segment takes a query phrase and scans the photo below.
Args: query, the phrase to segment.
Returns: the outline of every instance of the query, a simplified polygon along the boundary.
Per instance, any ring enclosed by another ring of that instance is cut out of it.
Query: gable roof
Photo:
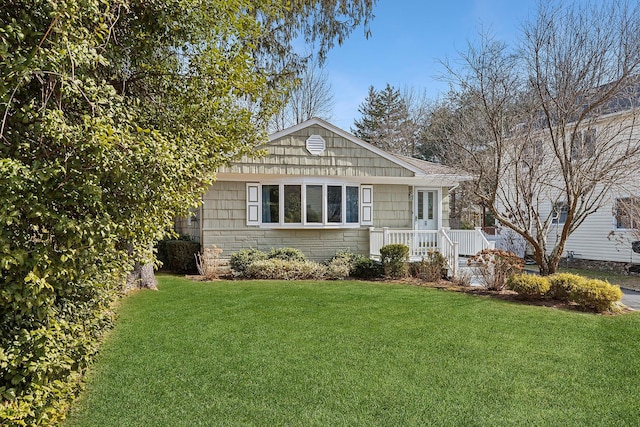
[[[273,141],[313,125],[322,127],[357,145],[374,153],[400,166],[413,172],[418,176],[421,176],[430,173],[412,163],[406,161],[407,157],[394,155],[370,144],[320,118],[312,118],[308,120],[283,130],[274,133],[269,136],[269,142]]]

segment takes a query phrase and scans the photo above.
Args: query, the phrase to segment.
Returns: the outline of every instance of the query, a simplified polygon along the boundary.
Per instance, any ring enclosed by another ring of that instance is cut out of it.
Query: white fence
[[[438,251],[447,259],[448,267],[452,275],[456,276],[459,256],[471,256],[484,249],[493,248],[493,242],[489,242],[479,228],[472,230],[451,230],[447,229],[433,230],[392,230],[388,228],[370,228],[370,256],[375,259],[380,259],[380,248],[389,244],[403,244],[409,247],[411,261],[420,260],[431,251]]]

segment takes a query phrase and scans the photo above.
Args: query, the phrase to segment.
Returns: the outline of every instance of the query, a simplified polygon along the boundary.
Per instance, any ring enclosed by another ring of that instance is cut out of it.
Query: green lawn
[[[162,426],[231,425],[353,426],[462,425],[492,426],[555,425],[640,425],[640,313],[604,316],[515,304],[481,297],[412,286],[359,282],[229,282],[199,283],[163,275],[159,292],[139,292],[122,301],[117,325],[105,344],[85,391],[66,426]]]

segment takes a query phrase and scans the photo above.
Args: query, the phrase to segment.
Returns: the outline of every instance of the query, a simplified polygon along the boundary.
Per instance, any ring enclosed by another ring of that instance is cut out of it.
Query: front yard
[[[320,425],[640,425],[640,313],[605,316],[516,304],[498,300],[407,285],[361,282],[310,282],[244,281],[193,282],[180,278],[161,275],[159,292],[139,292],[121,301],[118,324],[110,336],[89,379],[87,388],[66,426]]]

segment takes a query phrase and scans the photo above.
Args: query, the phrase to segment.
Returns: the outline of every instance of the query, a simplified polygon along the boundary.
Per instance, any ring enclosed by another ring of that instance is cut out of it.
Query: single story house
[[[402,242],[410,247],[412,259],[419,259],[430,250],[438,250],[446,256],[454,273],[458,255],[471,255],[490,245],[479,230],[449,230],[449,191],[470,177],[446,166],[386,152],[321,119],[314,118],[271,135],[265,147],[268,155],[254,158],[246,156],[229,166],[219,169],[216,181],[204,196],[201,208],[194,217],[177,223],[177,232],[191,235],[205,247],[215,245],[223,250],[223,258],[240,249],[256,248],[262,250],[280,247],[294,247],[300,249],[310,260],[323,261],[332,257],[337,251],[346,249],[376,258],[382,245]]]

